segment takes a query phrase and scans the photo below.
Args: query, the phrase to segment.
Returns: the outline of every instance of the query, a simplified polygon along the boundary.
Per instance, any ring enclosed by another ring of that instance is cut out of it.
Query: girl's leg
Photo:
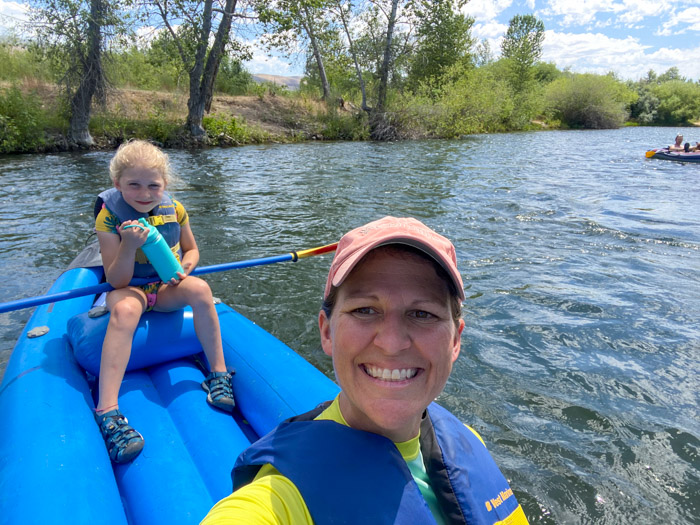
[[[146,297],[142,290],[131,287],[112,291],[108,295],[106,301],[107,306],[111,314],[102,349],[99,378],[99,397],[96,411],[98,414],[118,408],[118,396],[120,387],[130,356],[133,336],[140,318],[146,307]]]
[[[162,311],[172,311],[190,305],[193,310],[193,316],[195,331],[209,363],[211,372],[226,372],[226,365],[224,360],[219,321],[213,301],[213,296],[210,288],[206,281],[193,276],[189,276],[176,286],[164,285],[158,291],[156,304],[153,310]]]

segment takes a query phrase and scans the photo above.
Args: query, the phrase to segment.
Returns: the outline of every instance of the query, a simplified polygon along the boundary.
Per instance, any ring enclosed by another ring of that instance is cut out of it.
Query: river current
[[[462,351],[440,402],[480,433],[507,478],[531,523],[679,524],[698,523],[700,512],[700,166],[644,158],[646,149],[672,143],[676,128],[629,128],[606,131],[564,131],[468,136],[461,140],[390,143],[312,143],[169,152],[180,181],[172,191],[187,207],[204,265],[282,254],[335,242],[348,229],[385,215],[416,217],[454,241],[466,289]],[[42,294],[90,238],[94,197],[109,185],[107,170],[111,151],[80,154],[0,156],[0,245],[4,278],[0,288],[0,302]],[[206,276],[216,295],[299,352],[331,378],[332,366],[320,347],[316,320],[330,255]],[[15,342],[32,310],[0,314],[0,378]],[[684,133],[691,141],[700,140],[700,129]]]

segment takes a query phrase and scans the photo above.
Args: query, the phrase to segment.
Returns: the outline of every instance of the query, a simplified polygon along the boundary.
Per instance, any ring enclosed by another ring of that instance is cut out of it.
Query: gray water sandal
[[[232,412],[235,406],[235,399],[234,401],[231,379],[232,374],[227,372],[211,372],[205,379],[200,386],[208,393],[207,402],[211,405],[215,407],[228,412]]]
[[[125,463],[133,460],[141,451],[145,443],[142,435],[130,426],[127,418],[116,409],[111,411],[100,414],[95,413],[95,417],[106,445],[111,461],[115,463]]]

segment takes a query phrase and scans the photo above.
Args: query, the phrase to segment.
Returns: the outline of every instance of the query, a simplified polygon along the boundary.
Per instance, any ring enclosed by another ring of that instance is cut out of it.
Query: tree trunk
[[[319,71],[320,78],[322,86],[322,96],[323,100],[328,101],[330,98],[330,89],[326,74],[322,56],[315,33],[313,29],[313,21],[305,5],[304,8],[304,13],[305,19],[301,22],[311,42],[314,56],[316,60]]]
[[[392,52],[391,48],[398,4],[399,0],[392,0],[392,7],[388,22],[387,29],[386,41],[383,60],[378,89],[378,98],[376,110],[379,112],[383,112],[386,103],[388,80],[392,59]]]
[[[93,145],[94,141],[89,131],[89,126],[91,114],[92,101],[95,94],[103,90],[104,84],[104,75],[101,60],[101,44],[102,40],[101,27],[104,16],[105,7],[102,0],[91,0],[91,13],[88,25],[88,47],[87,54],[83,62],[83,69],[79,84],[70,102],[69,139],[80,146],[89,147]]]
[[[190,86],[188,104],[188,113],[186,121],[186,126],[192,136],[196,139],[201,139],[205,137],[206,133],[202,124],[206,101],[202,81],[202,74],[204,70],[204,63],[208,46],[208,40],[211,29],[212,13],[212,8],[213,0],[205,0],[202,18],[203,23],[193,65],[189,72],[190,82]]]
[[[237,0],[226,0],[223,16],[218,28],[216,36],[208,57],[202,80],[203,91],[205,99],[205,111],[210,112],[213,97],[214,85],[222,58],[223,58],[226,45],[228,43],[233,14],[236,8]]]
[[[385,109],[387,94],[389,73],[391,68],[392,58],[392,50],[391,48],[398,4],[399,0],[392,0],[392,7],[388,22],[387,29],[386,41],[378,88],[377,106],[370,113],[369,125],[370,127],[370,138],[374,140],[384,141],[397,139],[397,131],[395,126],[387,117]]]
[[[337,3],[340,15],[349,44],[349,49],[353,60],[361,91],[362,100],[361,107],[364,111],[369,112],[371,111],[366,102],[366,92],[365,85],[360,66],[359,65],[354,45],[345,16],[342,5],[339,0]]]

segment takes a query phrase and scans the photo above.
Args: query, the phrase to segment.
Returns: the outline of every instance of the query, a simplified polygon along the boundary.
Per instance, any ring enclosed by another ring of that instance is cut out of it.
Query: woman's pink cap
[[[373,249],[383,245],[396,244],[405,244],[421,250],[430,256],[443,267],[454,283],[461,300],[465,300],[463,282],[457,267],[456,254],[454,246],[448,239],[429,228],[419,221],[413,218],[399,218],[388,216],[357,228],[345,234],[339,241],[329,272],[323,297],[327,298],[333,286],[338,287],[362,258]]]

